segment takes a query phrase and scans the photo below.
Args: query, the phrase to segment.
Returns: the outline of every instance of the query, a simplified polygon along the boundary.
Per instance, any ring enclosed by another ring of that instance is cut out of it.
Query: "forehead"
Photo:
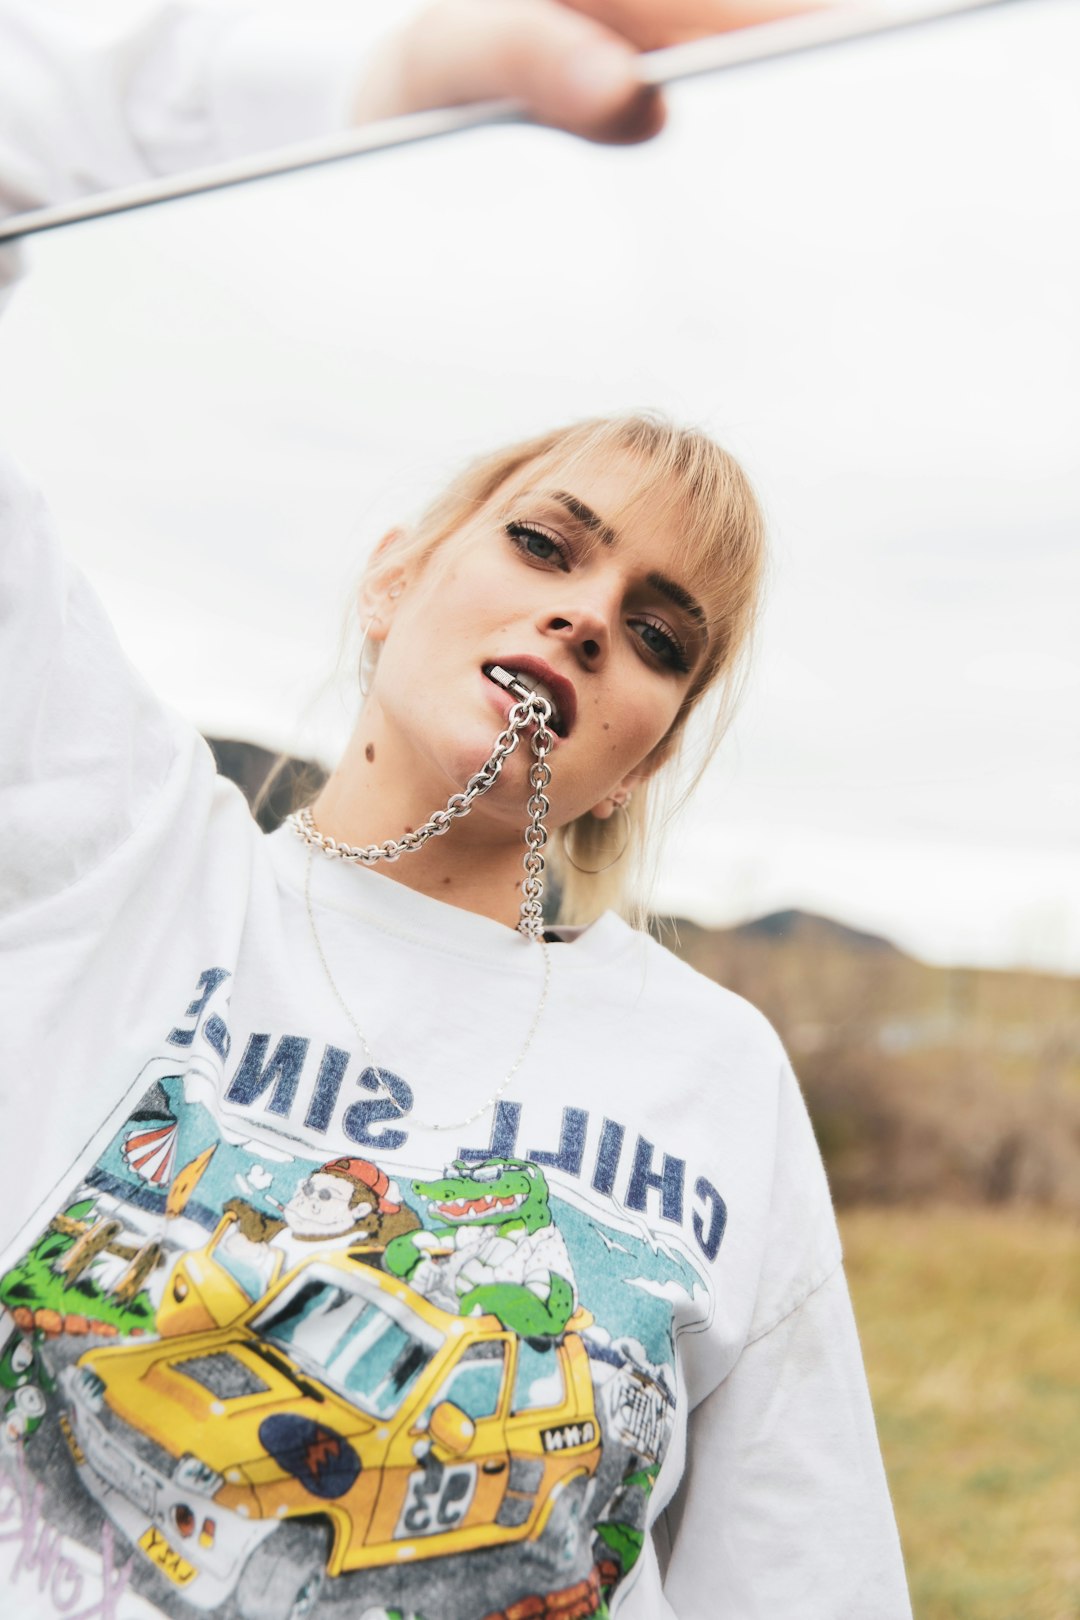
[[[653,469],[644,458],[616,446],[608,450],[553,454],[523,467],[494,494],[494,502],[501,503],[526,495],[549,495],[559,492],[571,494],[601,516],[616,531],[636,518],[650,517],[654,520],[681,504],[673,480]]]

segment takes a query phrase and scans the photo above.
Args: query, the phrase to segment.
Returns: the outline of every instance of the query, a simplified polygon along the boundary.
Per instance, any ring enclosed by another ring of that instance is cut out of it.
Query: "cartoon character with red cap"
[[[253,1246],[273,1244],[274,1248],[285,1252],[287,1268],[309,1257],[315,1249],[358,1249],[376,1259],[394,1237],[416,1230],[421,1224],[417,1215],[401,1201],[398,1189],[376,1165],[359,1157],[340,1157],[329,1161],[299,1182],[287,1204],[277,1204],[281,1217],[270,1216],[243,1199],[231,1199],[224,1207],[236,1215],[235,1238]]]

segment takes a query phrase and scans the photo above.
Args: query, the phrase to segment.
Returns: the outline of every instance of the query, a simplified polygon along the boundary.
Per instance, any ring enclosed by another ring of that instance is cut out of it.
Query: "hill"
[[[778,1029],[802,1083],[838,1202],[955,1201],[1042,1204],[1080,1212],[1080,980],[1037,973],[932,966],[903,953],[888,941],[826,918],[788,910],[731,928],[710,930],[680,920],[660,928],[663,939],[695,968],[758,1005]]]

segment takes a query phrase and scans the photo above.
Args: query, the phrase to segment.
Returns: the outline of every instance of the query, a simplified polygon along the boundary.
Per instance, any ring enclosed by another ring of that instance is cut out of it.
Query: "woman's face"
[[[707,647],[705,620],[691,579],[678,577],[676,513],[663,503],[628,499],[636,469],[627,454],[615,454],[554,474],[525,469],[443,544],[420,570],[394,575],[392,547],[369,595],[368,608],[378,616],[371,633],[383,641],[371,699],[394,741],[396,756],[413,761],[418,781],[438,797],[460,786],[488,755],[514,700],[485,673],[497,663],[554,700],[557,741],[550,760],[552,821],[560,825],[597,806],[603,814],[613,791],[660,763],[663,743]],[[518,826],[530,752],[524,739],[503,774],[510,780],[476,805]]]

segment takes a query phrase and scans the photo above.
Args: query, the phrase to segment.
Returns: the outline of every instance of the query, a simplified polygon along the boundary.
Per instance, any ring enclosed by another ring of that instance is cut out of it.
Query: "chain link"
[[[419,851],[431,838],[444,836],[458,819],[467,815],[478,798],[487,793],[498,782],[507,759],[513,754],[527,725],[534,726],[531,742],[534,758],[529,773],[530,796],[526,806],[528,817],[524,835],[526,846],[519,931],[536,940],[543,936],[544,851],[548,838],[545,820],[551,805],[544,791],[551,782],[551,771],[545,760],[553,745],[550,702],[517,680],[510,689],[523,695],[510,711],[506,728],[497,737],[490,756],[460,791],[450,796],[444,809],[436,810],[422,825],[398,838],[364,846],[344,844],[318,831],[308,806],[289,816],[288,823],[309,846],[348,863],[371,866]]]
[[[445,835],[455,820],[468,814],[476,800],[491,789],[500,778],[506,759],[514,752],[526,726],[534,726],[531,742],[534,756],[528,776],[530,790],[524,839],[526,848],[518,930],[539,945],[543,960],[543,978],[540,996],[521,1049],[498,1088],[464,1120],[431,1122],[409,1115],[416,1127],[435,1131],[460,1130],[474,1123],[500,1100],[530,1050],[549,998],[551,971],[550,955],[543,931],[544,851],[548,838],[545,820],[551,805],[545,791],[553,777],[546,758],[553,745],[550,703],[519,681],[511,679],[508,689],[521,698],[510,711],[507,727],[498,735],[489,759],[470,777],[463,791],[451,795],[444,809],[435,811],[423,825],[397,839],[366,846],[350,846],[320,833],[308,807],[288,817],[289,824],[308,846],[304,894],[309,923],[320,962],[332,992],[359,1038],[368,1063],[381,1089],[400,1117],[406,1113],[386,1082],[364,1032],[345,999],[331,969],[318,931],[311,893],[311,866],[315,849],[344,861],[365,866],[396,860],[423,847],[431,838]]]

